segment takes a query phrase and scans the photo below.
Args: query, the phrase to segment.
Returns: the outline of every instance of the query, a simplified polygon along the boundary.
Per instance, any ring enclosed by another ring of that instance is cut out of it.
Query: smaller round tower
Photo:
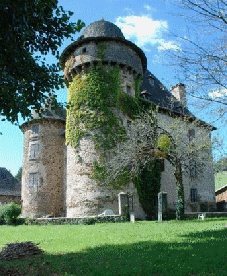
[[[64,202],[64,193],[66,181],[66,163],[65,130],[65,111],[62,109],[55,110],[53,111],[50,106],[45,105],[42,111],[42,115],[41,119],[37,113],[33,112],[33,120],[25,123],[21,126],[24,135],[22,188],[22,213],[23,217],[31,217],[35,218],[49,215],[50,216],[64,216],[65,212]]]

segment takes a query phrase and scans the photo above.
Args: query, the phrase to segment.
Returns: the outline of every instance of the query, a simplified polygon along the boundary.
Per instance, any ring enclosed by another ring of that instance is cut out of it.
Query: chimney
[[[177,84],[170,89],[172,94],[175,96],[178,101],[180,101],[181,104],[185,107],[187,107],[186,90],[185,85],[181,83],[180,83],[178,84]]]

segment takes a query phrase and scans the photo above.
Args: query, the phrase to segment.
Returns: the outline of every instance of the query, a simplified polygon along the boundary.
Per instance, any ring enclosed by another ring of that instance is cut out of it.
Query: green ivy
[[[104,59],[106,52],[106,48],[107,48],[105,44],[103,43],[99,43],[97,47],[98,51],[97,52],[98,59],[99,57],[102,61]]]
[[[157,196],[160,190],[161,182],[161,165],[160,160],[157,159],[150,162],[149,161],[147,165],[145,168],[141,168],[140,174],[133,181],[137,189],[139,200],[146,214],[148,219],[152,219],[156,218],[157,214]]]
[[[171,145],[171,141],[169,136],[165,134],[161,135],[158,139],[157,145],[160,150],[164,153],[167,154],[169,152]]]
[[[127,185],[130,181],[130,173],[128,168],[124,168],[122,172],[114,179],[113,178],[109,184],[109,186],[110,186],[115,189],[118,189]],[[101,184],[102,182],[104,183],[106,176],[106,167],[104,162],[97,162],[97,161],[93,163],[93,167],[92,174],[91,176],[95,179],[97,179]]]
[[[131,97],[120,88],[119,67],[112,69],[103,68],[100,62],[96,68],[91,68],[90,71],[82,76],[78,75],[74,77],[68,88],[68,102],[66,132],[66,144],[76,148],[81,137],[93,133],[96,148],[100,149],[100,153],[104,156],[106,150],[113,148],[121,141],[127,140],[126,130],[120,123],[119,118],[115,115],[114,111],[119,110],[132,119],[133,119],[142,112],[150,110],[154,107],[152,103],[140,98],[140,85],[143,77],[138,76],[135,81],[135,97]],[[155,197],[160,188],[160,174],[158,168],[157,162],[151,164],[146,168],[142,170],[140,175],[134,180],[137,188],[142,206],[149,213],[148,209],[150,199]],[[101,183],[105,181],[106,175],[105,161],[100,161],[93,164],[93,168],[91,176],[96,179]],[[126,167],[119,176],[111,181],[110,186],[117,188],[127,185],[130,180],[130,172]],[[106,48],[104,44],[98,45],[98,57],[102,60],[105,54]]]
[[[74,147],[78,147],[79,140],[82,136],[87,135],[92,131],[97,131],[94,136],[96,144],[96,148],[100,148],[107,149],[112,148],[120,141],[126,139],[126,132],[124,127],[120,125],[119,120],[114,113],[114,108],[117,107],[118,98],[120,93],[119,84],[119,67],[112,70],[104,70],[101,66],[97,69],[91,69],[90,72],[83,76],[75,76],[69,86],[68,93],[68,118],[66,126],[66,144],[69,144]]]

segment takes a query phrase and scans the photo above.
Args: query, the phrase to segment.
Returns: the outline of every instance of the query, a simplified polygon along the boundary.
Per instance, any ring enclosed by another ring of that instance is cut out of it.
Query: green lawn
[[[189,221],[150,222],[146,221],[133,224],[129,223],[101,224],[91,225],[37,226],[0,226],[0,248],[7,242],[24,241],[32,241],[39,244],[39,247],[45,251],[45,254],[23,260],[16,261],[0,262],[0,266],[17,268],[25,275],[114,275],[220,275],[227,275],[227,264],[226,260],[227,250],[227,231],[224,227],[227,223],[227,218],[223,219],[208,219],[204,221],[193,220]]]
[[[227,185],[227,171],[223,171],[223,172],[216,173],[215,176],[215,190],[216,190],[226,185]]]

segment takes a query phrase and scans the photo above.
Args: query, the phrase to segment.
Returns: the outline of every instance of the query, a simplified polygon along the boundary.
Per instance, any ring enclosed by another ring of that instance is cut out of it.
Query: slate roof
[[[96,21],[91,24],[85,29],[80,38],[97,37],[116,37],[120,38],[125,39],[123,34],[120,28],[119,28],[114,24],[108,21],[104,21],[103,19],[99,21]]]
[[[141,85],[141,97],[145,99],[153,102],[163,111],[171,112],[176,115],[179,116],[185,116],[189,118],[191,120],[198,120],[198,123],[209,128],[213,130],[217,129],[216,128],[209,124],[195,117],[187,108],[183,106],[161,82],[148,70],[146,70],[143,76],[143,81]]]
[[[113,41],[122,43],[134,50],[140,57],[142,62],[143,70],[144,72],[147,67],[147,59],[144,53],[140,48],[130,41],[125,39],[125,38],[120,28],[118,27],[114,24],[108,21],[102,20],[100,20],[90,24],[83,32],[81,36],[74,42],[65,48],[60,58],[60,65],[64,68],[65,63],[68,57],[74,52],[77,47],[81,47],[83,44],[91,42],[97,42],[95,43],[102,42]]]
[[[43,107],[41,111],[42,118],[40,115],[33,110],[32,111],[32,118],[35,119],[42,119],[40,118],[53,119],[66,120],[66,109],[62,108],[59,106],[58,108],[54,108],[52,104],[50,103],[53,101],[55,101],[55,99],[54,97],[50,97],[50,98],[46,100],[46,102]]]
[[[141,87],[141,96],[147,99],[148,100],[153,102],[161,108],[181,114],[195,118],[195,116],[176,99],[172,94],[150,71],[146,70],[143,77],[143,81]]]
[[[21,183],[16,179],[13,176],[6,168],[2,168],[1,166],[0,171],[0,195],[21,195]]]

